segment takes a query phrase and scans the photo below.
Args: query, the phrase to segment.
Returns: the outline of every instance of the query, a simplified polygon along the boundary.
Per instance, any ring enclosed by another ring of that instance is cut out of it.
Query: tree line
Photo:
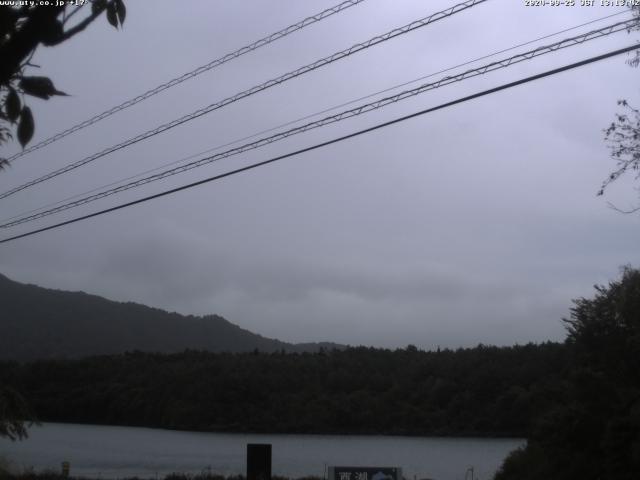
[[[531,419],[547,409],[564,388],[568,349],[561,343],[508,347],[486,347],[426,352],[409,345],[406,349],[390,350],[361,347],[315,353],[215,353],[191,351],[175,354],[132,353],[67,360],[44,360],[28,363],[0,362],[0,380],[22,392],[39,420],[213,431],[244,432],[399,434],[407,435],[524,436],[529,431]]]

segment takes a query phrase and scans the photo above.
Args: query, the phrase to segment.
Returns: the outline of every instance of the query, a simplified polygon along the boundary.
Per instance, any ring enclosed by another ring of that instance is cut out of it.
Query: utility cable
[[[640,45],[636,44],[616,50],[528,77],[451,101],[385,122],[339,137],[279,156],[188,184],[115,206],[52,225],[0,240],[0,244],[23,238],[71,224],[149,201],[221,179],[311,151],[387,127],[429,113],[456,105],[478,98],[580,67],[639,49]]]
[[[2,223],[62,204],[69,201],[122,183],[157,171],[170,166],[175,165],[244,141],[249,140],[280,129],[318,116],[375,96],[436,76],[477,62],[525,46],[571,31],[614,17],[628,14],[627,10],[618,12],[570,27],[497,51],[464,62],[402,83],[394,85],[316,112],[286,122],[215,146],[163,164],[91,189],[23,212],[5,218],[0,221]]]
[[[488,0],[468,0],[464,2],[385,33],[316,61],[312,63],[239,93],[218,102],[209,105],[170,122],[164,124],[130,139],[40,177],[0,194],[0,199],[5,198],[18,192],[94,161],[109,154],[148,138],[157,135],[177,126],[216,110],[247,97],[300,76],[396,37],[418,29],[487,1]]]
[[[357,98],[278,125],[216,146],[158,166],[144,171],[97,187],[30,210],[19,213],[1,220],[0,224],[41,211],[90,194],[157,171],[170,166],[175,165],[244,141],[249,140],[280,129],[318,116],[375,96],[392,91],[397,89],[456,69],[525,46],[607,19],[629,13],[625,11],[619,12],[602,17],[524,42],[465,62],[448,68],[419,77],[415,79],[380,90]]]
[[[92,195],[81,198],[38,213],[26,216],[0,224],[0,228],[7,228],[32,221],[82,205],[134,188],[200,167],[204,165],[273,143],[280,140],[314,129],[367,113],[415,96],[425,92],[504,68],[565,48],[577,45],[618,32],[626,30],[638,24],[637,20],[633,19],[620,22],[548,45],[544,46],[478,67],[459,74],[445,77],[435,82],[424,84],[415,88],[323,118],[229,150],[147,177]]]
[[[96,123],[116,113],[143,101],[167,89],[184,82],[243,55],[274,42],[306,27],[358,4],[366,0],[347,0],[337,5],[304,19],[281,30],[225,55],[180,76],[172,79],[118,105],[54,135],[8,158],[9,162],[55,142],[73,133]]]

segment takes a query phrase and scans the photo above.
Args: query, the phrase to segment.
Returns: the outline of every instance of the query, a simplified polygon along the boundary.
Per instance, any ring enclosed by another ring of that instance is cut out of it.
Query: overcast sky
[[[628,66],[624,55],[433,113],[315,151],[144,204],[0,246],[0,272],[15,280],[63,290],[81,290],[119,301],[133,301],[186,314],[216,313],[251,331],[292,342],[324,341],[394,347],[412,344],[425,348],[522,343],[564,339],[561,318],[568,315],[572,297],[591,296],[594,284],[616,279],[621,265],[640,266],[640,215],[622,215],[606,207],[608,200],[623,208],[639,200],[632,177],[614,184],[603,199],[594,194],[613,167],[602,131],[613,119],[620,97],[640,105],[639,71]],[[493,0],[263,92],[106,157],[73,172],[0,201],[1,220],[361,97],[554,32],[624,10],[612,7],[528,7],[523,0]],[[33,144],[146,90],[333,5],[338,0],[128,1],[125,28],[117,32],[102,18],[74,39],[54,48],[37,50],[33,74],[49,74],[58,88],[72,95],[45,101],[29,98],[37,123]],[[0,175],[0,189],[4,191],[166,122],[352,45],[455,4],[452,0],[366,0],[365,2],[169,90],[93,126],[18,160]],[[0,232],[3,238],[285,153],[516,79],[634,43],[640,34],[622,33],[420,95],[400,104],[305,134],[34,223]],[[623,15],[536,43],[543,45],[623,19]],[[16,144],[3,147],[5,157],[18,150]],[[533,48],[529,45],[494,59]],[[490,60],[453,70],[459,72]]]

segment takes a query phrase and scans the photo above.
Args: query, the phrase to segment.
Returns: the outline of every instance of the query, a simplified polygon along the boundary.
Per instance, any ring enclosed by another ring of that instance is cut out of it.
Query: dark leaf
[[[67,94],[56,89],[52,81],[48,77],[34,76],[29,77],[22,77],[19,83],[20,88],[26,93],[33,96],[47,100],[54,95],[62,95],[66,96]]]
[[[0,126],[0,144],[4,143],[13,138],[11,131],[7,128],[3,126]]]
[[[123,0],[114,0],[117,12],[117,15],[121,26],[123,25],[126,17],[126,8]]]
[[[116,5],[113,1],[108,4],[107,9],[107,19],[110,24],[116,28],[118,28],[118,22],[117,9]]]
[[[54,18],[53,17],[50,21],[41,26],[40,35],[41,41],[44,45],[49,46],[54,45],[60,41],[63,35],[63,27],[62,22]]]
[[[0,9],[0,38],[7,34],[11,33],[15,30],[16,22],[18,18],[18,14],[14,9],[10,8],[6,8],[4,9]]]
[[[21,106],[20,98],[14,88],[9,87],[9,92],[6,98],[5,102],[6,112],[9,120],[14,124],[20,114]]]
[[[18,127],[17,132],[18,139],[23,148],[31,139],[33,135],[34,131],[34,121],[33,116],[29,107],[25,106],[22,110]]]
[[[94,0],[92,3],[92,14],[95,15],[100,13],[105,9],[107,4],[107,0]]]

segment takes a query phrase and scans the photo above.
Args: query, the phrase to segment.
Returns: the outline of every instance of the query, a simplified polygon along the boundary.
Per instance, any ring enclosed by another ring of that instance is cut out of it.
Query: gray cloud
[[[55,288],[79,290],[192,314],[218,313],[258,333],[293,341],[332,341],[393,347],[411,343],[424,347],[559,340],[565,336],[560,318],[567,315],[571,298],[591,295],[592,285],[613,278],[621,264],[640,264],[638,218],[615,214],[594,194],[612,166],[601,132],[613,117],[618,97],[637,98],[636,73],[618,58],[445,110],[267,167],[130,209],[0,247],[0,271],[13,278]],[[518,2],[497,0],[263,93],[110,156],[80,170],[0,203],[3,218],[104,184],[463,61],[614,12],[608,8],[527,8]],[[187,9],[177,2],[132,3],[124,31],[116,32],[103,22],[88,29],[80,40],[38,52],[36,63],[73,97],[33,103],[40,139],[159,83],[334,3],[325,1],[299,2],[286,0],[277,5],[254,1],[249,8],[231,3],[192,2]],[[387,2],[368,0],[363,5],[178,87],[21,160],[0,175],[1,185],[15,185],[313,60],[447,6],[452,2]],[[124,201],[296,149],[458,97],[631,43],[634,37],[624,34],[425,94],[412,101],[279,143],[117,198]],[[637,198],[632,182],[624,180],[606,197],[623,206]],[[115,197],[73,212],[86,213],[115,204]]]

